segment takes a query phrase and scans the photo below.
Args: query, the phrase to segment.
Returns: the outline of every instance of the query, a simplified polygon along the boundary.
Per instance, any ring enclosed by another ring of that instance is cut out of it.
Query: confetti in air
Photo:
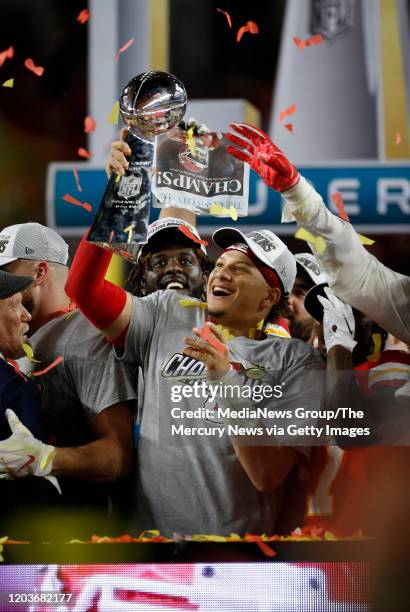
[[[124,52],[134,43],[135,39],[133,38],[131,38],[119,49],[116,55],[116,59],[118,60],[121,53],[122,54]]]
[[[88,21],[90,17],[90,13],[88,9],[85,9],[81,10],[76,19],[79,23],[83,25],[84,24]]]
[[[193,126],[188,129],[187,134],[187,142],[192,156],[195,158],[196,154],[196,146],[194,137],[193,136],[194,128]]]
[[[0,53],[0,67],[3,65],[7,58],[8,59],[12,59],[14,55],[14,49],[11,45],[9,48],[1,52]]]
[[[298,48],[303,49],[309,46],[318,45],[324,42],[324,39],[322,35],[319,34],[306,39],[301,39],[297,37],[293,37],[294,42]]]
[[[291,123],[286,123],[288,124],[284,124],[284,126],[289,132],[293,133],[293,124]]]
[[[125,230],[123,231],[128,233],[128,236],[127,243],[131,243],[132,238],[132,234],[135,227],[135,223],[133,223],[128,226],[128,227],[124,229]]]
[[[373,333],[372,335],[373,345],[373,349],[372,353],[367,356],[367,361],[372,362],[377,362],[380,357],[381,352],[382,348],[382,337],[380,333]]]
[[[96,127],[96,121],[90,116],[86,116],[84,120],[84,132],[87,133],[91,133],[95,131]]]
[[[38,76],[42,76],[44,72],[44,67],[38,66],[35,65],[32,59],[33,58],[27,58],[24,63],[24,66],[29,70]]]
[[[2,85],[2,87],[11,88],[15,87],[14,86],[14,78],[13,78],[6,80]]]
[[[230,14],[228,12],[218,8],[216,8],[217,11],[225,15],[226,18],[228,23],[229,27],[232,28],[232,22]]]
[[[80,157],[83,157],[87,159],[89,159],[93,156],[85,149],[86,148],[80,147],[77,152]]]
[[[70,195],[70,194],[66,194],[63,196],[63,200],[70,203],[83,208],[88,212],[92,212],[92,207],[89,203],[80,201],[76,198]]]
[[[217,203],[212,203],[210,209],[210,215],[212,216],[216,216],[231,217],[234,222],[238,219],[238,213],[235,207],[232,206],[228,209]]]
[[[375,243],[375,241],[371,239],[359,234],[359,236],[360,242],[364,245],[371,245]]]
[[[28,360],[33,363],[40,363],[40,361],[34,358],[34,353],[33,349],[30,344],[24,343],[23,342],[22,347],[24,352]]]
[[[116,101],[113,106],[111,111],[110,114],[107,119],[109,124],[116,125],[118,124],[119,116],[119,101]]]
[[[338,211],[340,217],[344,220],[349,222],[350,220],[348,215],[345,210],[342,193],[338,192],[334,192],[336,193],[331,194],[330,198],[335,205]]]
[[[400,133],[398,133],[396,134],[395,143],[396,145],[400,144],[402,139]]]
[[[45,368],[42,370],[31,372],[30,376],[36,376],[34,377],[40,376],[48,372],[59,364],[64,361],[64,360],[63,356],[59,356],[50,364]]]
[[[295,234],[295,238],[306,241],[314,246],[317,251],[319,255],[324,253],[326,249],[326,242],[322,236],[315,236],[310,232],[304,228],[300,227]]]
[[[254,22],[250,21],[248,21],[245,25],[240,27],[237,33],[236,41],[239,43],[241,40],[243,35],[248,32],[251,34],[255,34],[259,33],[259,29],[258,25]]]
[[[207,303],[201,302],[197,300],[189,299],[184,298],[179,300],[179,305],[185,308],[199,308],[203,310],[207,309]]]
[[[208,246],[208,242],[204,240],[202,240],[198,238],[190,231],[188,227],[184,225],[180,225],[178,228],[179,232],[180,231],[187,237],[195,243],[205,245],[203,246]]]
[[[80,192],[82,192],[82,188],[79,179],[79,175],[77,170],[74,166],[73,169],[73,174],[76,182],[77,190]]]
[[[279,117],[279,122],[282,123],[283,119],[295,113],[296,111],[296,104],[294,103],[287,108],[281,111]]]

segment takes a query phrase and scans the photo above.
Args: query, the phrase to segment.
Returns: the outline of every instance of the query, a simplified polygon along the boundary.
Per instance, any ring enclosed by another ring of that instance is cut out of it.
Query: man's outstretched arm
[[[262,130],[246,124],[231,124],[232,129],[239,134],[227,134],[227,138],[233,143],[227,149],[232,155],[249,163],[268,186],[282,193],[285,203],[283,221],[296,220],[298,224],[317,236],[322,236],[326,242],[326,250],[320,254],[312,249],[320,261],[328,277],[330,288],[343,300],[364,313],[393,335],[410,344],[410,278],[397,273],[386,267],[365,249],[352,225],[333,214],[327,209],[321,197],[305,179],[301,177],[296,169]]]

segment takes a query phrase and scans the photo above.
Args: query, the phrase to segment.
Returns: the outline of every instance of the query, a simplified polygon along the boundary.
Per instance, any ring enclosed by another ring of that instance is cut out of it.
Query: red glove
[[[248,124],[242,123],[233,123],[229,126],[241,135],[248,139],[250,142],[230,133],[225,134],[225,137],[241,149],[227,145],[226,149],[230,154],[239,159],[248,163],[252,168],[268,186],[279,192],[284,191],[294,186],[299,179],[299,174],[296,168],[290,162],[284,154],[270,139],[262,130]]]

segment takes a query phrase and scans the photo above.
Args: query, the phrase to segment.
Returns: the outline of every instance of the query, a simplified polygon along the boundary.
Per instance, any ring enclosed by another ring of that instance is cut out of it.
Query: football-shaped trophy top
[[[123,90],[120,99],[120,112],[124,121],[135,135],[140,135],[151,138],[172,128],[182,120],[185,112],[187,101],[187,96],[185,88],[181,81],[169,73],[158,71],[149,71],[134,77]]]

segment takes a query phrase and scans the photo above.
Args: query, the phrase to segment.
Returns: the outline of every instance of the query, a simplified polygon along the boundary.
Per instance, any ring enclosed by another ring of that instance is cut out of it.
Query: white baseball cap
[[[27,223],[14,225],[4,228],[0,233],[0,267],[18,259],[40,260],[58,264],[67,265],[69,255],[68,252],[68,246],[61,236],[51,229],[38,223],[31,223]]]
[[[184,241],[184,238],[193,246],[201,249],[204,254],[207,254],[205,246],[195,241],[178,229],[179,227],[186,228],[196,239],[201,240],[200,236],[196,228],[187,221],[172,217],[164,217],[150,224],[148,228],[147,241],[143,246],[139,253],[144,249],[150,246],[152,239],[160,233],[165,231],[172,232],[173,236]]]
[[[282,284],[286,296],[291,292],[296,276],[296,262],[294,257],[285,244],[272,232],[268,230],[257,230],[244,234],[240,230],[229,227],[225,227],[219,229],[214,232],[212,238],[215,244],[223,250],[236,243],[246,243],[257,258],[276,272]]]
[[[295,255],[296,263],[300,265],[308,275],[311,279],[315,285],[326,283],[328,282],[327,276],[325,274],[316,257],[311,253],[300,253]]]

